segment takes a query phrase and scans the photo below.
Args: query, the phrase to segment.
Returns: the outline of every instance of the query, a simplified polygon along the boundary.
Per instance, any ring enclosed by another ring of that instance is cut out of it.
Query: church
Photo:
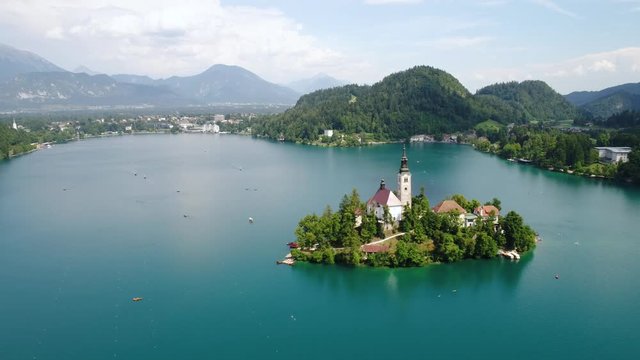
[[[392,222],[397,224],[402,218],[402,212],[406,206],[410,207],[412,194],[411,189],[411,174],[408,165],[408,159],[406,155],[406,147],[403,146],[403,152],[399,171],[397,177],[397,190],[394,192],[386,188],[385,180],[381,180],[379,190],[367,201],[367,213],[374,214],[379,221],[384,221],[384,206],[388,207]]]

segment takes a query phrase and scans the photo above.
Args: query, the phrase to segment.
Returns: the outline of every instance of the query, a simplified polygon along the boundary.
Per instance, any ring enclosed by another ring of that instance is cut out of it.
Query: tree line
[[[68,141],[74,137],[76,131],[68,130],[64,130],[54,129],[56,130],[43,129],[35,131],[27,131],[20,129],[17,130],[6,124],[0,124],[0,160],[15,156],[34,150],[37,143],[52,142],[63,142]]]
[[[562,169],[585,175],[594,175],[640,183],[640,131],[636,130],[614,131],[603,129],[594,129],[587,132],[570,132],[537,124],[516,126],[511,129],[504,128],[496,129],[478,129],[476,133],[480,137],[472,142],[478,150],[495,153],[505,158],[522,159],[530,160],[533,164],[546,168]],[[594,146],[629,146],[633,149],[628,162],[621,164],[605,164],[599,162],[598,153]]]

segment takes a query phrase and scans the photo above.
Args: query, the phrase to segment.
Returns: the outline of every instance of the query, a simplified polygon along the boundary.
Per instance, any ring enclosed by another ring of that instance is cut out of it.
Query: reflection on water
[[[434,264],[420,268],[400,268],[396,269],[363,267],[354,268],[337,265],[332,266],[303,263],[298,263],[292,268],[296,274],[336,292],[346,292],[355,296],[370,293],[378,293],[383,287],[389,296],[402,298],[418,291],[425,291],[437,293],[444,293],[453,291],[474,290],[485,288],[492,284],[496,285],[506,293],[512,293],[517,289],[522,275],[534,256],[533,251],[522,256],[520,261],[514,262],[499,258],[488,260],[468,260],[453,264]]]

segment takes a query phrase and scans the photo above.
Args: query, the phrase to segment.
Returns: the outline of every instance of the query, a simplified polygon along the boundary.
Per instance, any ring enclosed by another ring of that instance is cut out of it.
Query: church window
[[[404,180],[405,184],[406,183],[408,182],[408,178],[405,177]]]

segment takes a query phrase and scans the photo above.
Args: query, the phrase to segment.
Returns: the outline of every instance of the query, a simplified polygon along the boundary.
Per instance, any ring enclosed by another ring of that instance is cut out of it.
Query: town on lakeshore
[[[418,196],[412,196],[412,179],[405,146],[403,148],[397,179],[397,186],[395,192],[389,189],[383,179],[379,187],[366,203],[361,201],[358,192],[354,189],[351,194],[344,196],[336,212],[328,206],[321,215],[311,214],[301,219],[295,231],[296,240],[287,244],[291,250],[279,263],[292,265],[297,261],[306,261],[315,263],[401,267],[421,266],[436,262],[453,262],[468,258],[491,258],[501,255],[516,260],[520,258],[520,254],[533,249],[536,245],[537,235],[514,210],[501,217],[502,203],[496,198],[483,204],[476,200],[467,200],[464,196],[456,194],[431,207],[422,187]]]

